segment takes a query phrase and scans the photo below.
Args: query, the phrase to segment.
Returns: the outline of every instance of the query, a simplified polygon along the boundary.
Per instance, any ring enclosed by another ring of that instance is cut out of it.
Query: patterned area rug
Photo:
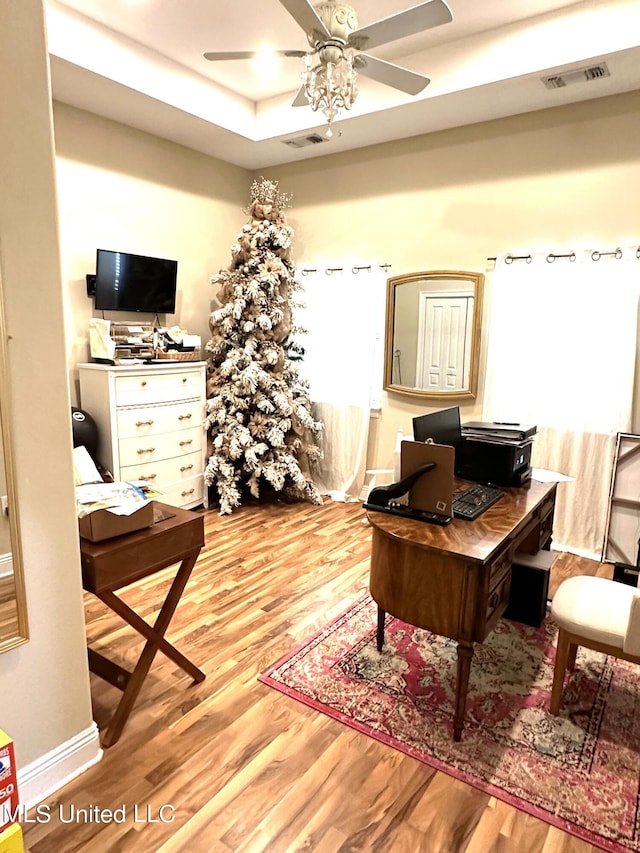
[[[640,667],[580,648],[577,667],[565,689],[562,716],[548,714],[556,631],[549,619],[539,630],[502,619],[485,643],[475,647],[462,741],[452,741],[456,643],[387,616],[384,651],[378,655],[375,644],[376,606],[367,595],[320,633],[259,677],[261,681],[395,748],[608,851],[640,851]]]

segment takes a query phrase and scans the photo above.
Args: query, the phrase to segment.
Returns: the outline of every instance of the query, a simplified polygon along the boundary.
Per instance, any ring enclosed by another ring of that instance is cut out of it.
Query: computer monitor
[[[463,442],[461,431],[460,412],[458,407],[453,407],[413,418],[414,441],[426,442],[430,440],[437,444],[453,446],[455,448],[460,448]]]

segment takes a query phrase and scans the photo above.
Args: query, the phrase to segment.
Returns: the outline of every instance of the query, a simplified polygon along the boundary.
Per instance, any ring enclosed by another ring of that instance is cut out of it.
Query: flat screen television
[[[108,250],[98,249],[96,260],[95,299],[95,308],[99,310],[112,310],[157,313],[175,313],[177,273],[177,261]]]

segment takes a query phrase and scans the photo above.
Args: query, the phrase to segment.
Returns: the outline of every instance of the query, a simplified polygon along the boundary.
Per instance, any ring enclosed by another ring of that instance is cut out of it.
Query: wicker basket
[[[194,351],[188,352],[168,351],[156,350],[156,359],[163,359],[175,361],[181,361],[188,362],[201,360],[201,349],[197,347]]]

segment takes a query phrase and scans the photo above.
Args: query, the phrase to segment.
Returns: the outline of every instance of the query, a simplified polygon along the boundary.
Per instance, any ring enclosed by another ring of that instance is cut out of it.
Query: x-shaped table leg
[[[152,627],[111,591],[103,591],[97,594],[98,598],[147,639],[146,643],[135,667],[130,673],[92,649],[89,650],[90,670],[123,691],[123,695],[103,737],[103,747],[108,748],[118,740],[157,652],[161,651],[188,673],[196,683],[203,681],[206,675],[163,637],[166,632],[198,556],[200,547],[184,558],[172,583],[155,623]]]

